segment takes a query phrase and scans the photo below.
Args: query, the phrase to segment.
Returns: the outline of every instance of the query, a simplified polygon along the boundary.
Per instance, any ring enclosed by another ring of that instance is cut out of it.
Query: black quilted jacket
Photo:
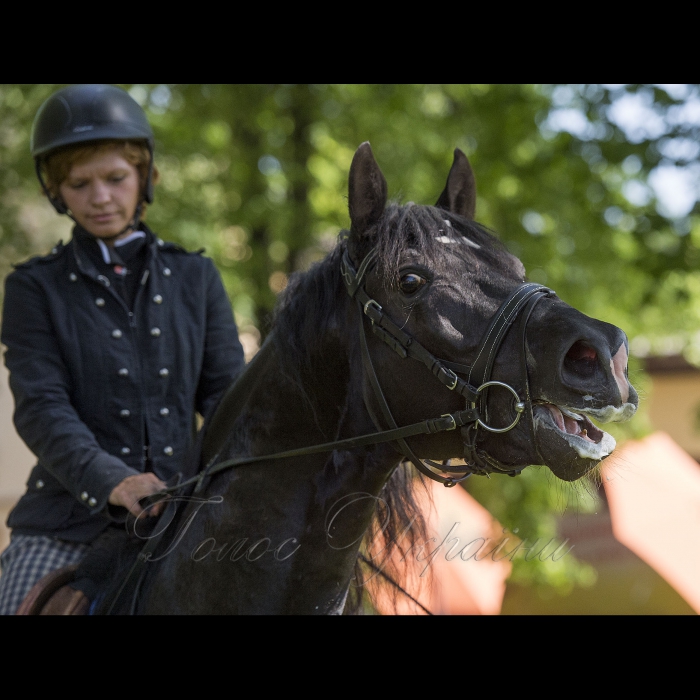
[[[78,542],[90,542],[110,523],[107,500],[111,491],[123,478],[150,468],[164,481],[180,470],[180,460],[194,437],[195,411],[205,416],[245,364],[230,304],[218,273],[210,259],[164,242],[142,225],[147,234],[147,249],[132,311],[86,253],[87,237],[75,234],[66,246],[59,244],[49,255],[20,264],[6,279],[1,340],[7,347],[5,359],[15,400],[14,422],[20,435],[39,460],[27,482],[27,491],[10,514],[7,525],[18,533],[47,535]]]

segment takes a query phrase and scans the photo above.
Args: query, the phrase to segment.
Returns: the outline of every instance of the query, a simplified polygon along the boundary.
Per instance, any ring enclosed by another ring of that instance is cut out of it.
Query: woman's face
[[[60,186],[59,190],[65,204],[76,221],[87,231],[98,238],[109,239],[117,235],[128,225],[132,218],[139,200],[140,188],[138,168],[131,164],[116,150],[99,151],[88,159],[77,162],[73,165],[68,176]],[[130,231],[126,231],[117,238],[127,235]]]

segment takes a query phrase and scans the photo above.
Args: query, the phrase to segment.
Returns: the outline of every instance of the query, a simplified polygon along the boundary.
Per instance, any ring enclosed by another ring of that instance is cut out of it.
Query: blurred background
[[[519,477],[469,478],[437,528],[468,521],[483,523],[477,535],[505,538],[497,574],[480,575],[487,565],[465,555],[452,558],[454,586],[431,602],[435,612],[509,614],[696,614],[700,609],[700,465],[700,208],[700,85],[658,85],[245,85],[123,84],[147,112],[156,134],[156,163],[162,177],[146,219],[155,232],[190,249],[204,248],[216,263],[230,296],[248,359],[253,356],[268,331],[276,296],[285,286],[290,273],[306,269],[335,246],[339,231],[347,226],[347,174],[354,151],[361,142],[369,140],[395,200],[433,204],[442,191],[455,146],[468,154],[478,181],[477,219],[492,229],[525,265],[529,279],[553,287],[561,298],[587,314],[622,327],[630,337],[630,376],[641,397],[640,411],[630,424],[612,428],[620,449],[593,478],[572,485],[554,481],[542,468],[529,468]],[[48,252],[57,241],[70,239],[71,221],[57,215],[40,192],[29,151],[30,128],[39,104],[62,85],[0,84],[0,278],[4,279],[13,263]],[[33,459],[12,429],[12,402],[3,368],[0,381],[0,547],[6,544],[5,514],[21,494]],[[556,556],[545,555],[564,542]]]

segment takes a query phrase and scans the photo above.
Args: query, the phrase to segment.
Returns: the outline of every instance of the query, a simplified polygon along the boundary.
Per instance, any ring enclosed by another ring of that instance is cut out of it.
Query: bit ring
[[[525,409],[525,403],[521,401],[516,391],[510,386],[502,382],[496,381],[488,381],[478,387],[477,392],[478,394],[485,388],[491,386],[498,386],[503,387],[510,391],[515,399],[515,410],[516,414],[515,418],[511,424],[504,428],[495,428],[486,424],[479,418],[477,418],[477,424],[489,432],[498,433],[503,433],[508,431],[515,427],[519,421],[521,416]],[[475,403],[471,406],[474,407]]]

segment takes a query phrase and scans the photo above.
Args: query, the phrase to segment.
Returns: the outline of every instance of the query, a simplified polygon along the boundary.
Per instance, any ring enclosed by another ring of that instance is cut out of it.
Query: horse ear
[[[458,147],[454,152],[454,160],[448,176],[445,188],[435,206],[474,220],[476,200],[476,185],[474,173],[466,156]]]
[[[361,236],[370,226],[377,222],[383,213],[387,198],[387,183],[373,155],[369,142],[364,142],[358,148],[353,158],[349,175],[349,211],[351,222],[351,230]]]

